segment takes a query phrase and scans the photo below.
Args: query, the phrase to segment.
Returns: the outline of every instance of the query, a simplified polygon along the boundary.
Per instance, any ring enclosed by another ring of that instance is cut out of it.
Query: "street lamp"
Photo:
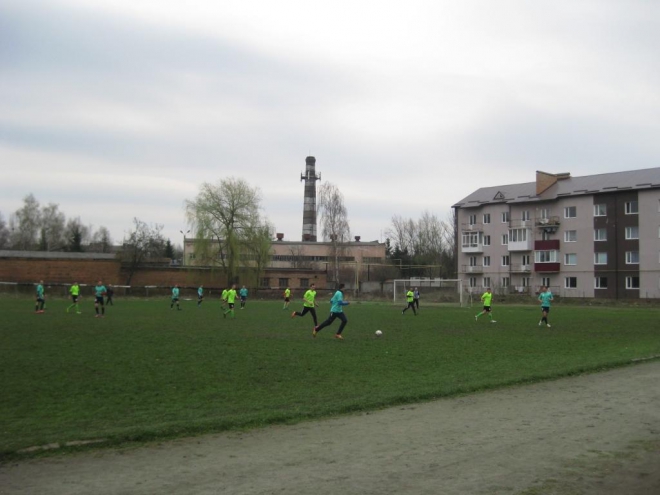
[[[185,266],[185,248],[186,234],[190,233],[190,230],[187,230],[184,234],[183,230],[180,230],[180,232],[183,236],[183,240],[182,257],[182,266]]]

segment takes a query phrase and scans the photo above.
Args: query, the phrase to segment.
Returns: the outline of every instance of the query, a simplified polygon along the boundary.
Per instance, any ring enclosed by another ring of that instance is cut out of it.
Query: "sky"
[[[535,170],[579,176],[660,166],[660,2],[653,0],[450,0],[185,1],[173,0],[0,0],[0,213],[6,221],[30,192],[43,204],[57,203],[68,218],[79,216],[84,224],[107,227],[118,244],[130,231],[134,218],[163,226],[163,235],[179,245],[186,229],[184,201],[195,199],[202,183],[240,177],[261,191],[262,213],[287,240],[301,240],[304,184],[299,181],[308,155],[315,156],[317,173],[342,191],[352,232],[364,241],[384,240],[394,215],[417,220],[427,211],[445,221],[452,205],[480,187],[535,181]]]

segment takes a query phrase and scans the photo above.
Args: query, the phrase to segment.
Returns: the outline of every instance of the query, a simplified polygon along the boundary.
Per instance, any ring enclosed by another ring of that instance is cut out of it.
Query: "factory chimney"
[[[321,175],[316,176],[315,169],[315,157],[309,155],[306,159],[306,169],[304,174],[301,174],[301,181],[305,180],[304,197],[303,220],[302,241],[313,242],[317,242],[316,201],[316,181],[321,179]]]

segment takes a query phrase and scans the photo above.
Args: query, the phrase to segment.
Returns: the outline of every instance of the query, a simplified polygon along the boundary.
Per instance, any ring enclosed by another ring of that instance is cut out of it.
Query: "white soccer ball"
[[[376,330],[375,334],[377,338],[378,337],[381,337],[383,334],[384,333],[380,330]]]

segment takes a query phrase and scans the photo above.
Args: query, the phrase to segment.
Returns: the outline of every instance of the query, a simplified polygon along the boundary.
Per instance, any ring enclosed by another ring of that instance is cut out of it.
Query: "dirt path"
[[[106,451],[10,464],[0,467],[0,493],[5,494],[227,494],[502,494],[660,494],[660,360],[611,371],[462,397],[291,426],[271,427],[246,433],[230,433],[175,441],[133,449]]]

